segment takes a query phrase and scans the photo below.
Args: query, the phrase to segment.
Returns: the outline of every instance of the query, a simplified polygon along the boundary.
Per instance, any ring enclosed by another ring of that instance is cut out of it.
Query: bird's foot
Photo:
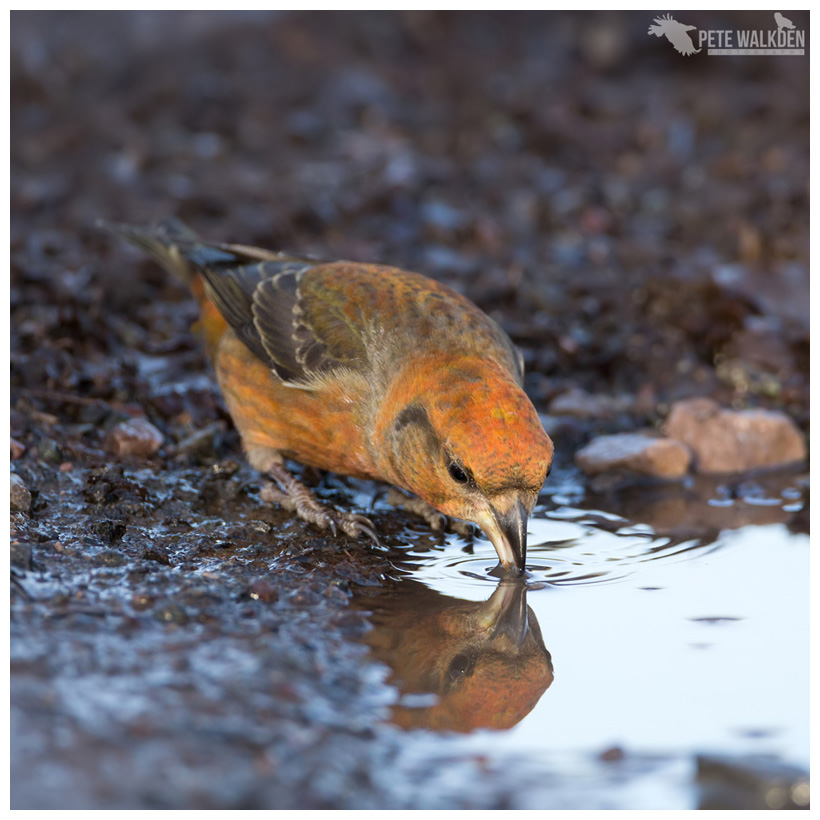
[[[427,502],[416,496],[409,496],[395,488],[391,487],[388,492],[386,500],[391,506],[402,507],[406,510],[424,519],[433,531],[449,531],[466,536],[471,535],[473,531],[472,525],[468,522],[446,516],[437,510]]]
[[[338,529],[351,537],[366,535],[379,545],[377,534],[371,521],[363,515],[338,511],[321,503],[308,488],[288,472],[284,466],[276,464],[269,468],[268,473],[274,481],[265,483],[260,493],[261,499],[266,502],[277,503],[284,508],[294,512],[302,519],[322,529],[329,529],[335,536]]]

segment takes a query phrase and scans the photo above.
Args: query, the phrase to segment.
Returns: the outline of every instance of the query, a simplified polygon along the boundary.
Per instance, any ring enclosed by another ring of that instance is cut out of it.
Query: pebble
[[[697,757],[697,785],[700,792],[699,809],[710,810],[735,809],[760,810],[808,809],[810,800],[810,781],[808,772],[774,758],[760,755],[735,757],[724,755],[704,754]]]
[[[630,402],[604,394],[591,394],[579,388],[573,388],[553,398],[548,407],[548,414],[556,416],[570,416],[582,418],[610,418],[627,409]]]
[[[162,547],[154,546],[147,546],[144,550],[142,555],[143,559],[156,562],[167,566],[171,566],[171,561],[166,551]]]
[[[18,459],[24,454],[26,450],[26,446],[12,437],[10,437],[10,456],[12,460]]]
[[[652,437],[638,433],[623,433],[597,437],[575,454],[575,462],[588,476],[619,469],[627,469],[641,474],[669,478],[677,478],[686,474],[691,460],[691,454],[688,448],[680,442],[672,439]]]
[[[146,456],[154,454],[162,447],[164,440],[162,433],[150,422],[142,418],[133,418],[119,423],[111,429],[106,438],[106,448],[115,455],[124,456]]]
[[[603,762],[619,762],[625,759],[626,754],[623,748],[619,746],[612,746],[599,753],[598,759]]]
[[[63,450],[55,440],[44,435],[39,441],[37,445],[37,450],[40,458],[51,464],[59,464],[65,461]]]
[[[10,473],[10,506],[12,511],[18,511],[26,513],[30,511],[32,498],[31,493],[22,480],[16,473]]]
[[[710,399],[698,398],[677,402],[672,407],[664,428],[667,435],[684,443],[695,452],[695,470],[701,473],[737,473],[764,467],[772,467],[803,461],[807,455],[806,443],[803,436],[791,418],[782,412],[753,409],[737,411],[723,408]]]
[[[207,461],[216,457],[217,437],[225,430],[225,423],[220,421],[192,433],[178,443],[176,451],[180,454],[188,454],[202,461]]]
[[[97,522],[91,525],[91,530],[105,542],[109,544],[121,540],[127,529],[124,523],[105,519]]]

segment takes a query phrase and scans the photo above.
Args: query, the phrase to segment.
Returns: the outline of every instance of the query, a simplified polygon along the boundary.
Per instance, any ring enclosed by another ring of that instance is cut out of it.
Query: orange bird
[[[391,267],[340,261],[332,263],[240,245],[205,243],[179,222],[171,221],[155,227],[108,226],[188,282],[202,312],[196,327],[214,364],[217,379],[251,466],[274,480],[263,489],[263,499],[279,503],[319,527],[377,538],[369,519],[325,506],[285,468],[284,459],[348,475],[387,482],[411,494],[404,505],[440,526],[441,514],[479,524],[495,547],[504,571],[522,572],[526,561],[526,524],[551,465],[553,446],[522,387],[523,359],[503,330],[464,296],[426,277]]]
[[[487,601],[475,602],[444,596],[412,579],[403,578],[380,587],[360,587],[354,596],[351,605],[368,612],[372,628],[361,638],[371,649],[373,656],[391,668],[387,682],[397,688],[402,696],[429,693],[437,696],[435,704],[409,705],[404,697],[391,708],[391,721],[404,729],[428,728],[440,731],[470,732],[482,728],[501,730],[511,728],[528,714],[555,679],[550,651],[545,648],[537,618],[526,602],[527,584],[520,578],[501,580]]]

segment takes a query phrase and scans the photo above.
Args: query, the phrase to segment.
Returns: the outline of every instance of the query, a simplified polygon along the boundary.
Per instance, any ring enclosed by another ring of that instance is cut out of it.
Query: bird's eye
[[[470,674],[475,664],[475,658],[469,653],[460,653],[454,657],[450,663],[448,670],[449,677],[452,681],[456,681]]]
[[[448,471],[452,479],[457,483],[464,484],[468,482],[468,476],[465,470],[456,462],[451,462],[448,467]]]

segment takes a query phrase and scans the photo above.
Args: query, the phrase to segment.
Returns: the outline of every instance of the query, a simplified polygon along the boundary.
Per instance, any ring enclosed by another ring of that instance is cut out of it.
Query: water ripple
[[[623,518],[600,512],[562,507],[557,510],[535,515],[529,522],[529,542],[527,558],[528,584],[541,588],[622,582],[641,573],[641,564],[652,561],[686,560],[716,547],[702,539],[676,540],[667,536],[659,537],[647,525],[628,525]],[[415,578],[450,594],[481,598],[487,594],[486,584],[496,585],[498,579],[492,572],[498,564],[492,543],[480,536],[472,540],[456,535],[448,535],[437,544],[421,538],[414,544],[391,552],[399,565],[412,565]]]

